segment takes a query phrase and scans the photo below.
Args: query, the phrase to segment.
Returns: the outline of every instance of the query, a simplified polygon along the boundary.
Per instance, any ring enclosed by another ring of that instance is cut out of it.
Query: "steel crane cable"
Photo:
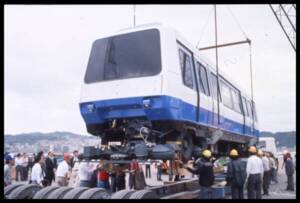
[[[208,16],[204,25],[202,29],[202,31],[200,37],[200,38],[197,43],[196,47],[197,49],[200,42],[201,41],[204,34],[204,30],[205,31],[207,26],[212,13],[213,9],[211,9],[209,14],[208,15]]]
[[[248,37],[242,28],[242,27],[235,16],[231,10],[229,6],[226,6],[226,7],[233,18],[236,23],[243,34],[246,39],[250,39]]]

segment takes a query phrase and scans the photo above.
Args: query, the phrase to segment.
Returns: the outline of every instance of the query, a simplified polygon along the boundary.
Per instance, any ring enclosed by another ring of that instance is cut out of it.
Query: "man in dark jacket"
[[[290,153],[288,151],[284,156],[285,171],[287,176],[287,186],[286,190],[294,191],[294,177],[293,179],[294,171],[294,164]]]
[[[53,152],[49,151],[48,154],[48,155],[45,161],[45,176],[44,180],[45,178],[48,182],[50,186],[51,185],[53,180],[54,182],[55,180],[55,171],[57,167]]]
[[[198,160],[195,164],[194,168],[190,168],[190,167],[184,165],[183,167],[185,168],[192,173],[196,174],[199,176],[200,194],[200,198],[203,199],[211,199],[212,197],[212,190],[211,186],[213,185],[214,181],[213,164],[211,161],[211,152],[208,150],[204,150],[202,153],[202,158]]]
[[[237,150],[233,149],[232,149],[229,156],[231,160],[230,161],[227,166],[228,167],[226,176],[226,180],[229,186],[230,184],[231,188],[232,199],[244,199],[244,194],[243,187],[245,182],[246,176],[246,170],[242,163],[238,158],[238,154]]]

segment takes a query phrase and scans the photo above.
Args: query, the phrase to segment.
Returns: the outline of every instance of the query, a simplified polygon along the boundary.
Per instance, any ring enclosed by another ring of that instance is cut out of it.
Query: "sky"
[[[133,26],[133,5],[4,5],[4,98],[4,105],[5,111],[4,120],[5,134],[12,134],[34,132],[68,131],[81,134],[87,134],[85,124],[80,114],[79,108],[80,92],[91,47],[93,41],[115,31]],[[217,5],[218,29],[218,44],[245,40],[247,36],[252,42],[253,88],[260,130],[273,132],[282,131],[293,131],[296,127],[296,55],[284,34],[269,6],[262,4],[258,5]],[[137,5],[135,14],[136,18],[136,25],[157,22],[174,28],[191,43],[203,47],[214,45],[214,14],[212,5]],[[219,48],[219,68],[250,94],[250,61],[248,44]],[[215,49],[202,52],[214,64],[215,62]]]

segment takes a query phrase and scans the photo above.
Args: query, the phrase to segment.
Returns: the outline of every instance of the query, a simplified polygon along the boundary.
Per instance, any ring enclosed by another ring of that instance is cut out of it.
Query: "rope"
[[[198,41],[196,46],[197,48],[199,44],[202,39],[204,32],[205,31],[207,26],[212,13],[212,10],[214,9],[211,9],[209,14],[208,15],[206,22],[203,27],[202,30],[199,41]]]

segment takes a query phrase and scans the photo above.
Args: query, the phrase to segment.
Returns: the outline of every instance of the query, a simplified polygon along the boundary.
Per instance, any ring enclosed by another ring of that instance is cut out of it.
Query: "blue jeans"
[[[110,181],[102,181],[98,180],[97,183],[97,187],[99,188],[103,188],[109,190],[110,189],[109,182]]]
[[[209,187],[200,186],[200,199],[212,199],[212,189],[213,188]]]

